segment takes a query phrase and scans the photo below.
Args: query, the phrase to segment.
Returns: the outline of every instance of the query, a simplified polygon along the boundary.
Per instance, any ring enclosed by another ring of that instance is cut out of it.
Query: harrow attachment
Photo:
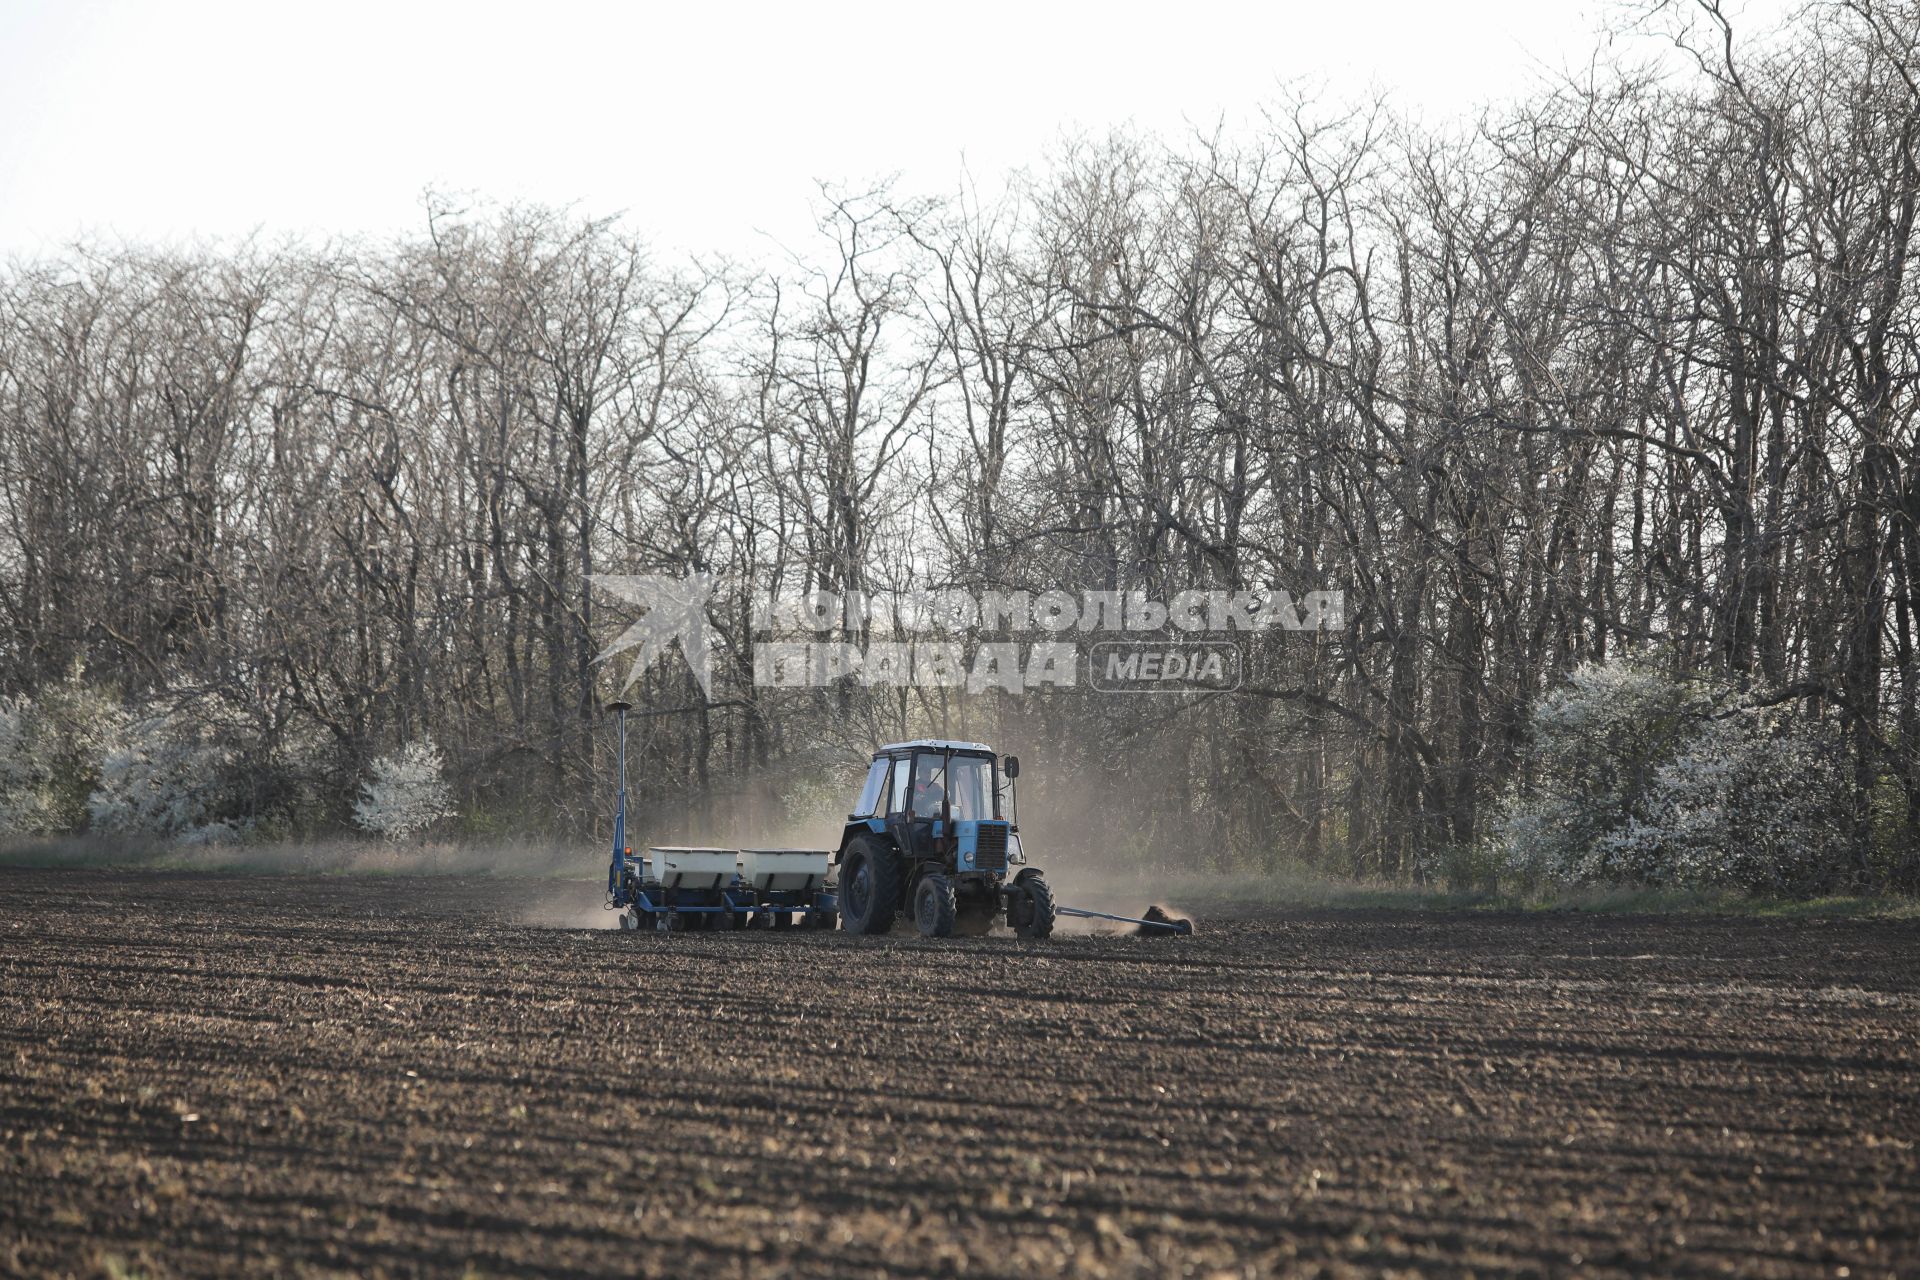
[[[1130,917],[1087,909],[1057,905],[1056,914],[1060,916],[1103,920],[1136,926],[1134,932],[1141,936],[1190,936],[1195,932],[1191,920],[1176,916],[1157,906],[1152,907],[1141,917]]]

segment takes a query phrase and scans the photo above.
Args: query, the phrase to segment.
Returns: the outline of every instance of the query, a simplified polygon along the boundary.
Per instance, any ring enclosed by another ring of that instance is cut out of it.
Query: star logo
[[[631,688],[642,672],[665,654],[668,643],[677,642],[704,696],[711,698],[711,667],[705,604],[713,592],[713,576],[695,573],[683,578],[596,574],[590,579],[595,586],[645,610],[640,619],[615,638],[595,659],[602,663],[625,651],[639,648],[621,692]]]

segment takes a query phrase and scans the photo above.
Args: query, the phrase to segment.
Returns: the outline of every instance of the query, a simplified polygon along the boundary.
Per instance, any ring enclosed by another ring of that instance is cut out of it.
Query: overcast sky
[[[1460,116],[1589,59],[1604,10],[1596,0],[1321,0],[1310,3],[851,3],[612,5],[250,0],[0,0],[0,253],[50,251],[81,233],[159,242],[249,233],[392,233],[419,223],[425,187],[628,214],[636,228],[670,246],[751,257],[804,231],[813,178],[861,180],[897,171],[914,190],[950,188],[964,164],[983,179],[1038,159],[1063,132],[1131,122],[1164,131],[1245,118],[1285,80],[1305,79],[1340,97],[1386,89],[1399,105],[1434,120]]]

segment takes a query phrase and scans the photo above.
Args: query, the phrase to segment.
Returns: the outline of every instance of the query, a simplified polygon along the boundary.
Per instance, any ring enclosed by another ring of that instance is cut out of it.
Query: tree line
[[[234,748],[226,817],[301,831],[345,822],[368,762],[415,740],[440,743],[467,831],[600,829],[611,762],[601,710],[626,673],[596,656],[635,618],[597,574],[712,575],[710,688],[676,660],[651,665],[633,686],[636,808],[689,827],[835,810],[873,742],[925,732],[990,740],[1031,760],[1029,806],[1058,840],[1126,859],[1262,868],[1284,861],[1401,879],[1486,836],[1493,806],[1528,771],[1529,711],[1583,665],[1649,653],[1676,675],[1706,674],[1830,742],[1848,820],[1842,881],[1914,884],[1920,873],[1920,677],[1912,590],[1920,559],[1913,226],[1920,185],[1920,13],[1911,5],[1821,0],[1769,41],[1735,32],[1712,3],[1644,10],[1679,59],[1606,65],[1472,122],[1427,129],[1383,107],[1282,100],[1253,129],[1172,141],[1130,132],[1064,141],[1040,171],[941,198],[823,186],[816,239],[770,267],[658,256],[616,219],[431,199],[421,233],[390,244],[80,247],[0,272],[0,682],[18,714],[55,687],[100,689],[139,726]],[[1345,592],[1338,630],[1248,636],[1238,689],[1167,696],[1104,694],[1083,685],[1017,697],[950,686],[771,688],[755,681],[756,602],[782,593],[1243,591]]]

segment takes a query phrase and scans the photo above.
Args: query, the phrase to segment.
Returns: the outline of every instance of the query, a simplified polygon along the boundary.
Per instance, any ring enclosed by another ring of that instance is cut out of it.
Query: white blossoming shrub
[[[187,680],[166,680],[141,707],[127,708],[110,692],[88,684],[78,666],[67,679],[42,686],[29,696],[0,699],[0,835],[38,835],[80,832],[155,837],[190,844],[222,843],[255,837],[258,832],[310,828],[324,821],[337,803],[340,769],[329,737],[307,721],[281,719],[239,704],[218,692],[180,693]]]
[[[1773,710],[1746,710],[1708,720],[1688,740],[1681,754],[1657,773],[1649,803],[1649,821],[1639,838],[1657,842],[1670,880],[1681,885],[1725,886],[1768,895],[1803,896],[1832,891],[1848,876],[1851,823],[1847,800],[1849,784],[1838,745],[1811,727],[1789,728]]]
[[[67,679],[44,687],[33,695],[0,699],[0,832],[19,836],[77,832],[87,821],[89,796],[95,785],[101,756],[122,733],[125,720],[113,696],[84,682],[84,671],[77,666]]]
[[[106,751],[99,767],[99,782],[89,801],[92,826],[99,831],[156,836],[191,843],[216,843],[238,838],[251,826],[249,785],[255,770],[266,766],[257,756],[250,725],[236,711],[209,697],[180,702],[135,719],[121,740]]]
[[[354,811],[355,824],[388,840],[400,840],[425,831],[436,821],[455,814],[450,785],[443,778],[444,759],[429,737],[421,739],[374,760]]]
[[[1619,661],[1609,664],[1587,664],[1573,672],[1566,687],[1542,696],[1530,716],[1530,748],[1517,783],[1501,805],[1492,830],[1509,869],[1527,880],[1566,883],[1625,881],[1658,882],[1658,856],[1641,840],[1622,839],[1646,813],[1646,797],[1658,768],[1675,757],[1681,740],[1711,707],[1710,695],[1643,662]]]
[[[1566,687],[1542,697],[1531,716],[1529,751],[1521,775],[1497,809],[1491,836],[1509,872],[1532,883],[1583,884],[1629,883],[1691,887],[1725,887],[1776,894],[1815,894],[1835,885],[1846,873],[1847,789],[1837,750],[1813,728],[1790,728],[1776,711],[1742,708],[1731,685],[1673,678],[1649,661],[1630,659],[1578,668]]]

